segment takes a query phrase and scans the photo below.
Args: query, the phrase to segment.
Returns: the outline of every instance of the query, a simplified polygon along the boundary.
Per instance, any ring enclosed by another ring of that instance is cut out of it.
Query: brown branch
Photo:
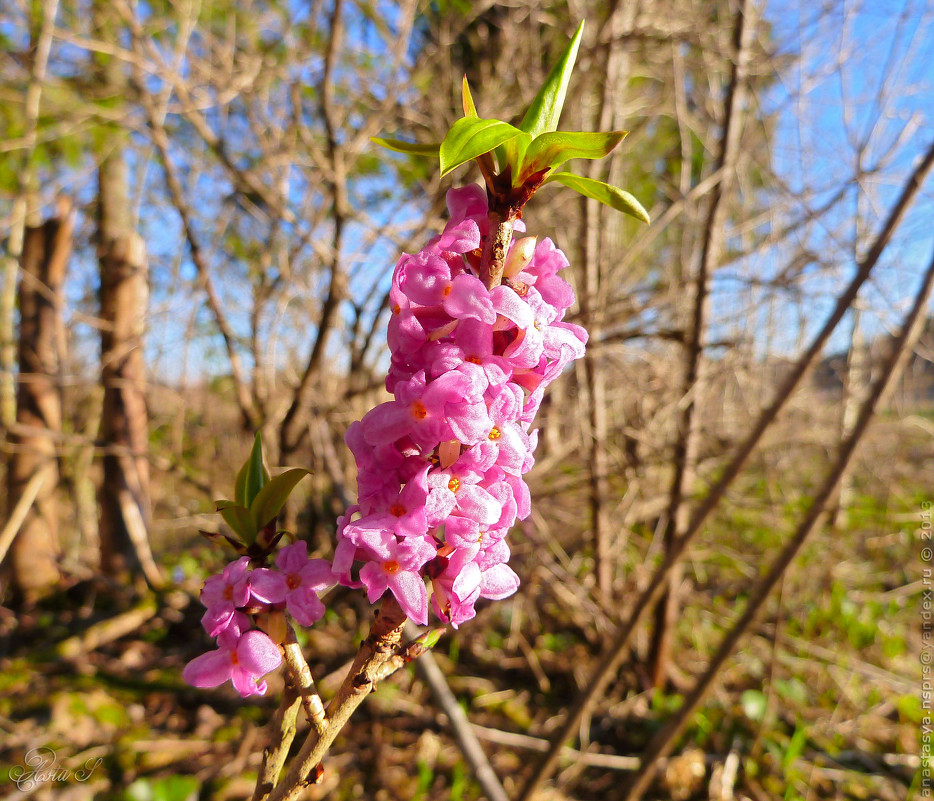
[[[401,640],[405,614],[392,596],[387,596],[378,611],[370,632],[362,644],[343,683],[327,709],[327,727],[321,737],[312,729],[283,779],[269,795],[268,801],[295,801],[320,775],[320,764],[337,735],[346,724],[355,710],[375,687],[375,680],[387,677],[381,667],[395,656]]]
[[[815,496],[813,503],[792,538],[773,562],[767,573],[752,590],[748,603],[742,615],[725,637],[706,670],[675,716],[650,742],[642,756],[642,765],[628,785],[623,801],[638,801],[653,778],[657,767],[656,760],[669,752],[676,738],[685,728],[693,713],[704,699],[739,641],[753,623],[764,604],[810,535],[842,478],[851,459],[875,412],[877,404],[889,383],[918,319],[924,311],[934,285],[934,257],[932,257],[913,305],[892,345],[892,349],[867,399],[861,406],[851,434],[842,442],[835,462]]]
[[[324,706],[315,686],[309,667],[305,659],[292,626],[288,625],[286,642],[282,645],[291,683],[300,698],[308,720],[320,737],[327,728],[327,723]]]
[[[507,253],[512,236],[515,218],[514,214],[504,213],[494,208],[489,211],[489,233],[483,246],[479,277],[488,289],[493,289],[501,283]]]
[[[272,743],[264,749],[261,767],[251,801],[263,801],[274,787],[284,765],[297,730],[296,726],[298,711],[301,706],[301,700],[294,688],[287,681],[283,690],[281,702],[273,719],[270,723],[270,729],[272,733]]]
[[[622,660],[639,620],[664,585],[673,566],[700,530],[710,513],[715,509],[766,431],[781,411],[843,317],[874,268],[934,164],[934,141],[922,159],[906,182],[899,197],[848,287],[839,298],[833,311],[779,388],[771,404],[763,411],[724,469],[720,478],[693,512],[686,530],[654,573],[648,585],[635,602],[627,618],[621,622],[611,642],[561,727],[552,737],[550,750],[544,759],[535,769],[516,801],[529,801],[540,783],[550,777],[557,766],[564,743],[573,736],[583,717],[605,690]]]
[[[44,0],[41,7],[41,18],[35,35],[30,44],[34,47],[31,56],[24,106],[23,154],[16,180],[16,194],[13,201],[7,248],[8,257],[3,260],[4,275],[0,296],[0,419],[6,427],[16,421],[15,381],[14,377],[16,356],[15,315],[17,280],[19,272],[19,260],[23,250],[25,230],[31,211],[31,197],[35,178],[34,159],[37,144],[42,88],[45,79],[51,48],[59,0]]]
[[[431,652],[427,652],[415,663],[419,673],[429,686],[436,700],[446,716],[463,755],[488,801],[509,801],[508,796],[480,744],[463,709],[457,701]],[[406,636],[415,636],[417,632],[412,624],[406,624]]]

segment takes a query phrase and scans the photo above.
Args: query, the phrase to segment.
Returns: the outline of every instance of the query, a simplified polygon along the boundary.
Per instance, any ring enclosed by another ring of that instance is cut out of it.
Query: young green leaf
[[[308,470],[301,468],[292,468],[273,478],[261,489],[251,504],[249,510],[250,515],[256,528],[260,529],[276,517],[281,510],[291,492],[301,479],[310,474]]]
[[[581,21],[565,52],[553,68],[527,110],[519,127],[524,131],[534,137],[546,132],[555,131],[562,111],[571,74],[575,63],[585,23]]]
[[[558,172],[550,175],[545,182],[558,182],[587,197],[592,198],[619,211],[626,213],[645,223],[650,223],[650,217],[638,200],[629,193],[623,190],[600,181],[571,174]]]
[[[518,180],[527,149],[533,140],[528,134],[524,133],[506,142],[495,151],[501,170],[505,169],[506,165],[510,165],[512,169],[513,185],[518,186],[520,182]]]
[[[235,499],[238,504],[248,508],[258,493],[270,478],[263,464],[263,452],[261,436],[257,431],[250,455],[238,474],[235,483]]]
[[[609,154],[622,140],[628,133],[623,131],[592,133],[564,132],[550,132],[539,135],[532,141],[525,153],[521,171],[523,176],[561,165],[566,161],[574,158],[599,159]]]
[[[234,496],[235,502],[245,508],[248,504],[246,496],[246,482],[249,465],[249,458],[241,467],[238,471],[235,481]]]
[[[249,544],[255,540],[257,529],[250,514],[246,508],[232,501],[221,500],[215,502],[216,508],[230,528],[239,536],[244,543]]]
[[[440,164],[442,177],[461,165],[493,150],[499,146],[517,137],[524,136],[523,132],[511,125],[502,121],[469,117],[458,120],[454,123],[440,146]]]
[[[439,143],[419,143],[387,138],[375,137],[371,137],[371,141],[380,146],[393,151],[414,155],[434,157],[438,155],[440,147]]]
[[[462,85],[462,100],[464,115],[465,118],[478,118],[478,113],[475,104],[473,100],[466,75],[464,75]]]

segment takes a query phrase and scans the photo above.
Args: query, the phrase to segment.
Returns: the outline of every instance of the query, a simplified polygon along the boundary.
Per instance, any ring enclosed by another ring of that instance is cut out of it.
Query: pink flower
[[[250,596],[249,557],[244,556],[227,565],[220,574],[209,577],[205,582],[200,595],[202,603],[207,609],[202,619],[202,624],[207,632],[214,637],[224,630],[232,621],[236,608],[246,606]]]
[[[229,680],[243,697],[256,694],[263,695],[267,688],[266,682],[259,679],[282,664],[280,650],[265,633],[254,629],[241,634],[237,627],[231,626],[220,633],[218,640],[219,649],[201,655],[190,661],[183,670],[183,679],[192,686],[203,688],[216,687]]]
[[[360,569],[360,580],[367,588],[368,599],[372,603],[379,599],[387,589],[391,590],[403,611],[415,622],[423,625],[427,624],[427,593],[424,582],[419,572],[426,563],[436,555],[436,549],[423,539],[411,538],[400,541],[389,531],[377,531],[361,533],[357,544],[371,560]]]
[[[522,476],[533,467],[537,431],[528,432],[546,387],[571,360],[582,357],[587,336],[582,328],[561,321],[575,298],[571,286],[556,275],[568,262],[548,239],[537,243],[528,262],[517,263],[507,283],[488,291],[476,274],[481,245],[489,229],[486,192],[477,185],[449,191],[450,222],[418,254],[401,256],[394,272],[389,297],[392,316],[389,323],[390,365],[385,385],[395,398],[374,408],[345,437],[358,466],[358,504],[340,519],[332,571],[345,586],[365,586],[371,603],[390,589],[408,616],[420,623],[427,622],[426,578],[433,583],[432,605],[440,618],[456,625],[474,616],[478,598],[503,598],[514,593],[520,580],[508,566],[509,550],[504,539],[516,520],[530,515],[532,501]],[[258,570],[262,594],[267,577]]]
[[[254,598],[264,603],[277,604],[284,602],[289,613],[300,625],[310,626],[324,615],[325,608],[318,596],[336,583],[330,563],[323,559],[308,559],[307,546],[304,541],[300,541],[281,549],[276,560],[277,570],[262,568],[252,571],[251,592]]]

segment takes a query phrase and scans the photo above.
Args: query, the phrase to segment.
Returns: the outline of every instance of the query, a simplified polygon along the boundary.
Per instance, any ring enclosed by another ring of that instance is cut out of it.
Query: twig
[[[730,189],[739,151],[745,110],[746,78],[750,53],[756,28],[754,0],[743,0],[734,22],[732,68],[724,105],[724,121],[715,171],[724,170],[724,178],[712,188],[702,238],[701,253],[693,283],[694,289],[685,345],[679,411],[676,424],[676,438],[672,454],[673,472],[669,488],[662,547],[669,551],[682,535],[688,520],[687,500],[693,491],[698,447],[697,397],[702,394],[707,372],[704,361],[705,339],[707,335],[711,276],[722,252],[725,209],[722,199]],[[679,606],[678,589],[681,582],[681,569],[675,566],[670,575],[665,593],[657,604],[649,659],[651,666],[653,687],[662,688],[668,677],[672,636]]]
[[[324,706],[315,686],[309,667],[296,638],[294,628],[288,624],[286,642],[282,645],[292,685],[298,694],[300,698],[308,720],[320,737],[327,727],[327,723]]]
[[[251,801],[263,801],[274,787],[284,765],[297,730],[296,725],[298,713],[302,700],[290,683],[286,682],[283,690],[281,702],[273,719],[270,723],[272,738],[271,744],[264,749],[261,767]]]
[[[458,703],[432,653],[426,651],[416,663],[416,668],[429,686],[437,702],[449,720],[451,728],[465,758],[480,786],[489,801],[509,801],[508,796],[480,744],[463,709]],[[415,636],[418,632],[414,625],[406,623],[406,636]]]
[[[82,634],[71,637],[58,644],[55,648],[55,653],[64,660],[71,661],[121,637],[137,631],[141,625],[157,614],[158,606],[155,600],[150,598],[128,611],[109,619],[95,624]]]
[[[236,337],[219,297],[208,265],[194,230],[190,212],[178,174],[169,152],[169,140],[163,124],[159,119],[150,96],[145,92],[141,70],[134,73],[134,81],[142,105],[146,114],[152,142],[156,149],[166,177],[166,183],[171,201],[180,219],[189,248],[190,256],[207,299],[207,303],[224,342],[236,389],[236,394],[245,426],[250,429],[258,428],[259,418],[253,399],[248,389],[244,370],[236,344]],[[132,24],[134,47],[139,47],[139,36],[138,23]]]
[[[597,753],[580,751],[566,746],[561,753],[562,758],[582,765],[605,768],[613,770],[630,771],[637,769],[641,763],[640,757],[622,755]],[[508,732],[471,723],[471,730],[477,738],[502,745],[544,753],[548,751],[549,740],[518,733]]]
[[[130,490],[123,487],[118,494],[118,501],[123,521],[145,578],[150,587],[155,590],[161,589],[164,585],[164,580],[156,564],[150,547],[146,524],[138,504]]]

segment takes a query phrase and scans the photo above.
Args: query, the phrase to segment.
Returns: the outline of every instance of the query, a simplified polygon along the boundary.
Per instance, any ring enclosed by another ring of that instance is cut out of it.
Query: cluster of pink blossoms
[[[250,557],[240,558],[206,581],[200,598],[207,608],[202,623],[219,647],[190,661],[182,675],[193,686],[213,688],[229,680],[242,695],[261,694],[267,689],[262,677],[282,662],[276,642],[251,625],[257,614],[286,610],[299,625],[310,626],[325,613],[318,595],[337,582],[350,587],[365,587],[371,604],[390,590],[409,618],[423,625],[428,621],[429,595],[437,617],[456,626],[474,616],[478,598],[501,599],[515,593],[520,580],[507,564],[510,554],[505,538],[516,519],[530,514],[530,495],[522,476],[531,469],[538,431],[529,431],[546,387],[570,361],[583,356],[587,331],[561,319],[575,300],[571,286],[556,274],[569,263],[550,240],[513,240],[507,257],[503,284],[489,291],[476,274],[489,224],[486,193],[479,186],[470,186],[447,193],[450,220],[444,230],[416,255],[403,255],[395,268],[390,296],[392,314],[388,334],[392,360],[386,384],[393,397],[350,426],[345,437],[358,469],[358,501],[339,521],[334,561],[308,558],[304,541],[279,550],[276,568],[250,568]]]
[[[345,586],[366,587],[371,603],[390,590],[408,616],[417,623],[427,624],[429,599],[425,579],[432,585],[431,603],[438,618],[455,626],[473,617],[478,598],[499,599],[514,594],[520,580],[507,564],[510,552],[504,538],[516,519],[530,514],[530,494],[522,476],[532,467],[538,432],[529,430],[547,386],[569,362],[583,356],[587,331],[561,319],[574,301],[573,289],[556,274],[569,263],[549,239],[514,241],[507,256],[504,284],[489,290],[476,275],[483,239],[489,227],[486,192],[473,185],[447,193],[450,220],[443,231],[416,255],[403,255],[395,268],[390,296],[392,312],[388,335],[392,357],[386,386],[395,398],[378,406],[348,429],[346,439],[358,469],[358,501],[340,521],[332,571]]]
[[[308,559],[306,542],[301,541],[280,549],[276,561],[277,569],[265,568],[250,569],[250,557],[244,556],[227,565],[221,573],[206,579],[200,598],[207,609],[201,621],[208,634],[217,638],[218,649],[197,657],[187,664],[183,672],[184,680],[195,687],[214,687],[230,680],[241,696],[266,693],[266,682],[261,678],[282,663],[279,648],[265,632],[252,628],[251,615],[287,610],[290,616],[303,626],[310,626],[324,615],[325,608],[318,595],[336,584],[329,562],[323,559]]]

